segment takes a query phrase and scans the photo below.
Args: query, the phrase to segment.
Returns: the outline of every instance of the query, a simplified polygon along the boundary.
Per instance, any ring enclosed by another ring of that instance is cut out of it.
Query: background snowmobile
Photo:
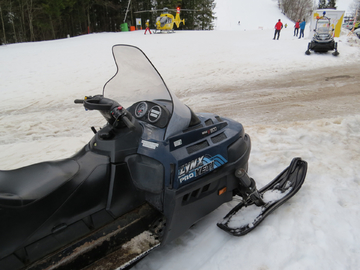
[[[314,28],[315,33],[312,40],[308,45],[308,48],[305,53],[306,55],[310,55],[310,50],[314,51],[315,52],[327,52],[331,50],[334,50],[333,55],[336,56],[340,54],[337,50],[337,42],[334,41],[333,34],[334,29],[331,26],[331,19],[325,16],[321,17],[317,18],[316,22],[315,29]]]
[[[40,163],[10,171],[0,171],[0,270],[32,269],[99,269],[122,269],[130,266],[161,244],[166,244],[182,234],[200,219],[237,195],[243,198],[242,202],[231,211],[218,226],[235,235],[242,235],[252,230],[269,214],[298,191],[305,179],[307,163],[299,158],[294,158],[289,167],[264,188],[257,190],[254,180],[246,175],[251,146],[249,137],[240,123],[214,114],[206,113],[195,114],[192,110],[183,104],[170,92],[160,75],[142,51],[135,47],[126,45],[115,45],[112,50],[117,66],[117,74],[105,84],[102,95],[90,96],[74,101],[83,105],[86,109],[99,111],[108,123],[99,130],[93,129],[95,136],[78,153],[67,159]],[[254,209],[258,211],[256,218],[245,224],[238,224],[232,219],[244,209]]]

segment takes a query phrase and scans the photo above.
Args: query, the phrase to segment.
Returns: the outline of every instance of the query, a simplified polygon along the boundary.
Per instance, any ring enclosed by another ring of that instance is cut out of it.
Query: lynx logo
[[[195,173],[193,172],[189,174],[180,178],[179,181],[180,179],[180,183],[183,183],[181,182],[186,181],[194,177],[195,177]]]
[[[213,156],[207,155],[199,157],[193,160],[182,165],[178,171],[178,177],[180,184],[191,179],[194,179],[201,176],[206,174],[223,165],[228,161],[222,156],[218,154],[218,155]]]
[[[214,169],[214,161],[211,161],[211,162],[204,165],[200,167],[195,169],[196,173],[196,176],[200,176],[201,175],[211,171]]]
[[[189,172],[202,165],[202,163],[204,156],[202,156],[189,162],[181,166],[179,172],[179,177],[181,177],[183,175],[188,173]]]

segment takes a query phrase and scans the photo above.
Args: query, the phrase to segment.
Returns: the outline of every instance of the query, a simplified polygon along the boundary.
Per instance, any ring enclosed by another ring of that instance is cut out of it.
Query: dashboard
[[[128,110],[135,118],[141,121],[148,123],[157,127],[162,128],[166,127],[170,119],[171,115],[170,111],[172,111],[172,103],[168,101],[161,101],[155,102],[145,101],[141,101],[132,105]]]

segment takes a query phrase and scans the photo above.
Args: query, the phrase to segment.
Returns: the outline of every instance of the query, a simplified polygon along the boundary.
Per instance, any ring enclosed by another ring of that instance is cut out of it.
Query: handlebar
[[[95,96],[88,96],[83,99],[75,99],[74,102],[76,104],[83,104],[86,110],[98,110],[102,114],[109,124],[116,128],[121,128],[120,120],[126,126],[130,129],[134,129],[135,125],[131,121],[133,116],[124,108],[117,102],[111,99],[103,97],[102,95],[97,95]]]
[[[123,121],[128,128],[131,129],[131,130],[135,128],[135,126],[129,119],[125,114],[122,118]]]
[[[86,96],[83,100],[79,99],[74,100],[74,103],[79,104],[83,104],[86,109],[91,110],[101,110],[99,111],[106,110],[110,110],[112,106],[117,105],[119,104],[115,101],[110,99],[104,98],[104,97],[100,95],[97,95],[93,97],[89,96],[89,97]]]
[[[112,125],[115,127],[117,127],[117,121],[122,120],[123,123],[130,129],[131,129],[135,128],[134,124],[131,121],[132,117],[130,113],[124,108],[121,106],[117,106],[119,107],[116,107],[111,110],[111,114],[114,116],[115,120],[114,124]]]
[[[75,99],[74,102],[76,104],[83,104],[84,100],[80,99]]]

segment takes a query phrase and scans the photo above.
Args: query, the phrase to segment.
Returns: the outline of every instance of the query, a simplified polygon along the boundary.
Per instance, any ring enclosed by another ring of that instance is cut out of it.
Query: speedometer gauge
[[[152,107],[149,112],[148,117],[149,122],[154,123],[158,121],[160,119],[161,113],[162,112],[160,106],[156,105]]]
[[[137,118],[141,118],[142,117],[146,114],[148,107],[146,102],[140,102],[136,107],[135,111],[135,115]]]

